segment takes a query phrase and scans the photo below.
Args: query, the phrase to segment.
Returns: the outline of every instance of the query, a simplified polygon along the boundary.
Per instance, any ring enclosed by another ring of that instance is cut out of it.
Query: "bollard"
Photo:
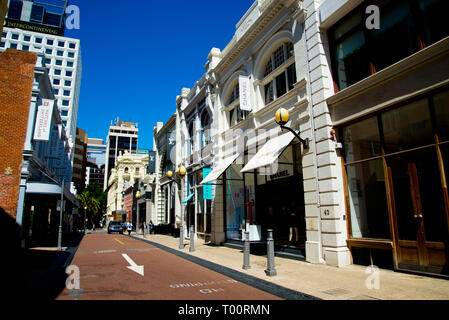
[[[193,252],[195,251],[194,244],[194,225],[191,225],[190,228],[190,245],[189,252]]]
[[[274,245],[273,232],[272,228],[267,230],[268,235],[267,240],[267,268],[265,271],[266,275],[271,276],[276,276],[277,274],[274,264]]]
[[[242,268],[245,269],[250,269],[250,247],[249,236],[249,232],[247,231],[243,234],[245,235],[244,244],[244,251],[243,249],[244,257],[244,263]]]

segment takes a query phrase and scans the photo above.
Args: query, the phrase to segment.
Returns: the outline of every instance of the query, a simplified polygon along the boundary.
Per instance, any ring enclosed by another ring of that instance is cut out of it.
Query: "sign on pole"
[[[208,183],[203,184],[203,198],[206,200],[212,200],[212,185],[210,182]],[[203,168],[203,179],[211,172],[211,168]]]
[[[49,141],[50,132],[54,100],[42,99],[42,104],[38,108],[35,125],[34,135],[33,139],[39,141]]]
[[[248,76],[239,76],[239,91],[240,105],[240,109],[243,111],[252,111],[251,102],[250,80]]]

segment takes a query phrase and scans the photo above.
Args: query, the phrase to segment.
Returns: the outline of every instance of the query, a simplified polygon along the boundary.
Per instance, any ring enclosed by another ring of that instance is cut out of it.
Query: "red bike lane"
[[[86,234],[82,241],[71,263],[70,270],[79,271],[79,276],[75,273],[69,274],[68,287],[58,296],[56,300],[281,300],[281,298],[250,286],[196,264],[144,242],[123,235],[102,233]],[[74,286],[79,279],[79,287]]]

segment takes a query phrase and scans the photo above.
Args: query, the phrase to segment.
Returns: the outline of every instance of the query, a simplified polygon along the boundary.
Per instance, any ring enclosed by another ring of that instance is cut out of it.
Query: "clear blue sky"
[[[176,110],[176,96],[180,94],[183,87],[192,88],[205,72],[204,68],[210,48],[217,47],[222,51],[235,34],[235,26],[255,0],[236,0],[216,1],[212,0],[170,1],[137,0],[133,1],[83,0],[71,0],[70,4],[77,5],[80,9],[80,30],[66,30],[65,37],[81,39],[82,61],[82,81],[77,126],[85,130],[89,137],[106,139],[108,129],[111,121],[118,117],[122,120],[138,122],[139,128],[139,149],[152,149],[152,130],[158,121],[165,122]]]

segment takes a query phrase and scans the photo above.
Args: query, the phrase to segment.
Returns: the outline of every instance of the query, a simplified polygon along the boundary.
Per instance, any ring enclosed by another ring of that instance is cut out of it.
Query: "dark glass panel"
[[[433,98],[435,110],[437,131],[440,142],[449,140],[449,90],[441,93],[434,96]]]
[[[357,122],[357,123],[347,126],[343,128],[343,137],[345,157],[345,162],[351,162],[369,158],[381,155],[380,140],[377,117],[371,117],[371,118]]]
[[[447,14],[449,11],[449,1],[445,0],[418,0],[419,14],[423,21],[423,27],[421,31],[423,35],[423,39],[424,43],[428,46],[448,36],[449,34],[449,25],[447,21]]]
[[[278,98],[285,94],[287,91],[286,76],[284,71],[283,73],[276,77],[275,82],[276,80],[276,97]]]
[[[297,81],[296,72],[295,63],[294,63],[287,68],[288,86],[288,90],[292,90],[294,86],[294,85]]]
[[[390,239],[390,232],[386,194],[384,173],[382,161],[383,160],[379,159],[346,166],[348,182],[348,192],[351,220],[352,236],[355,238],[369,238]]]
[[[388,153],[405,150],[416,147],[434,143],[434,139],[432,131],[432,127],[429,108],[427,99],[423,99],[385,113],[381,115],[382,120],[385,145],[385,152]]]

